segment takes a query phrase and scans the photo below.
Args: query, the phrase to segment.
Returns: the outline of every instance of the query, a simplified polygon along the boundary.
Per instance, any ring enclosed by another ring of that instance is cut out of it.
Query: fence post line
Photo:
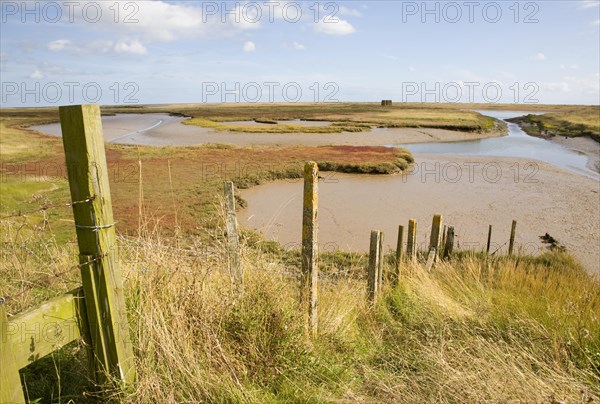
[[[72,205],[81,263],[81,273],[96,368],[93,373],[100,376],[98,383],[107,382],[111,377],[105,377],[104,372],[108,372],[111,376],[125,384],[132,384],[136,377],[135,360],[130,339],[123,288],[117,253],[117,246],[102,129],[100,109],[97,105],[60,106],[59,111],[69,184],[72,201],[88,201]]]
[[[410,219],[408,225],[407,248],[407,259],[414,262],[416,259],[416,241],[417,223],[415,219]]]
[[[490,253],[491,243],[492,230],[492,226],[490,223],[488,230],[487,242],[486,249],[486,253],[488,254]]]
[[[437,251],[435,247],[431,247],[429,251],[426,263],[426,269],[429,273],[433,267],[435,263],[437,255]]]
[[[318,247],[317,243],[318,229],[317,217],[318,215],[318,168],[317,163],[310,161],[305,163],[304,170],[303,214],[302,231],[302,269],[301,302],[306,314],[305,326],[307,331],[314,337],[316,337],[318,330],[317,295],[318,279]]]
[[[509,243],[509,247],[508,254],[509,256],[513,254],[514,246],[516,231],[516,227],[517,223],[516,220],[513,220],[512,222],[510,238]]]
[[[379,256],[378,261],[378,276],[377,291],[381,290],[384,280],[384,250],[383,246],[384,238],[384,233],[380,231],[379,233],[379,237],[378,252]]]
[[[443,257],[445,259],[449,258],[453,251],[454,243],[454,228],[453,226],[449,226],[447,230],[447,234],[445,242]]]
[[[403,249],[404,229],[404,225],[399,225],[398,232],[397,246],[396,250],[395,269],[395,279],[396,287],[400,283],[401,275],[401,266],[403,258]]]
[[[378,274],[380,255],[380,251],[381,242],[380,244],[381,232],[372,229],[370,237],[369,263],[368,267],[367,290],[368,300],[373,303],[376,299],[378,288],[379,274]]]
[[[230,274],[234,288],[239,294],[243,289],[243,270],[241,264],[241,255],[239,241],[238,225],[236,216],[235,205],[234,184],[230,181],[225,181],[224,186],[226,214],[226,224],[228,243],[228,261]]]
[[[435,248],[437,254],[440,248],[440,239],[442,223],[443,219],[441,214],[437,214],[433,216],[431,233],[430,238],[429,250]]]
[[[21,382],[20,375],[13,352],[9,346],[9,342],[8,333],[10,332],[9,328],[7,315],[4,303],[0,303],[0,403],[25,403],[25,399]]]

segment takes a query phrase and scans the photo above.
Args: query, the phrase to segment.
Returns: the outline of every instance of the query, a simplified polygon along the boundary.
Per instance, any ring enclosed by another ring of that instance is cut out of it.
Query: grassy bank
[[[343,260],[341,254],[321,258],[328,266],[320,282],[319,309],[319,337],[310,343],[303,337],[302,314],[297,305],[299,268],[286,252],[261,247],[260,240],[244,237],[245,294],[239,299],[231,291],[222,240],[224,230],[218,218],[210,248],[199,240],[186,239],[200,255],[186,254],[173,250],[179,243],[150,233],[136,240],[121,239],[121,262],[139,380],[131,388],[110,390],[107,395],[116,402],[322,402],[343,401],[436,403],[473,402],[589,402],[600,399],[600,324],[596,313],[600,312],[600,285],[564,253],[547,253],[539,257],[499,257],[486,261],[479,255],[463,252],[427,273],[422,264],[404,266],[399,288],[387,286],[373,308],[366,303],[366,257],[359,255]],[[96,394],[86,376],[84,347],[73,344],[21,371],[31,400],[42,402],[95,402]],[[0,290],[13,291],[46,273],[77,262],[74,246],[49,244],[50,230],[40,230],[26,239],[30,251],[19,253],[16,244],[2,244],[2,254]],[[8,302],[9,313],[16,312],[73,287],[79,276],[74,272]]]
[[[528,115],[507,120],[519,124],[529,135],[546,138],[556,136],[579,137],[589,137],[600,143],[600,107],[578,107],[570,110],[540,115]]]

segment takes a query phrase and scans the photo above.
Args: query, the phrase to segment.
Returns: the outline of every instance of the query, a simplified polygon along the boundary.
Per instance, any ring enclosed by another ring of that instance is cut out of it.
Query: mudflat
[[[444,223],[455,228],[456,242],[461,249],[484,250],[489,224],[493,225],[492,252],[506,253],[512,219],[517,220],[516,248],[530,254],[537,254],[546,248],[538,237],[548,233],[566,247],[591,273],[600,274],[600,227],[599,182],[539,161],[516,158],[502,158],[426,155],[416,155],[416,163],[408,173],[391,176],[361,176],[332,173],[321,173],[323,178],[319,184],[319,245],[322,250],[368,251],[370,229],[384,230],[386,248],[395,249],[398,225],[407,225],[409,219],[414,218],[418,221],[418,247],[426,250],[433,213],[444,214]],[[261,185],[241,192],[242,196],[248,203],[248,207],[240,212],[239,219],[242,225],[262,232],[269,238],[289,247],[298,247],[301,238],[302,198],[302,182],[298,180],[283,180]]]

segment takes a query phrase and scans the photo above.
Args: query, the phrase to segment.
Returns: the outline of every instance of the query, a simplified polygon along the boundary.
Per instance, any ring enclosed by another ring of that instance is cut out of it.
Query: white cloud
[[[352,34],[356,31],[355,29],[348,21],[338,18],[337,21],[324,21],[325,19],[320,20],[314,24],[314,31],[321,33],[328,35],[340,36]]]
[[[52,51],[60,51],[64,50],[67,46],[71,44],[71,41],[70,41],[66,39],[61,39],[53,41],[52,41],[47,44],[48,49]]]
[[[572,64],[568,66],[564,65],[566,64],[562,64],[558,67],[563,70],[572,69],[570,70],[575,70],[579,69],[579,65],[576,64]]]
[[[409,70],[410,72],[414,72],[416,71],[415,67],[411,66],[409,66]]]
[[[534,60],[546,60],[546,57],[543,52],[542,54],[541,52],[536,54],[532,57],[533,59]]]
[[[542,90],[543,89],[547,91],[562,92],[569,92],[570,90],[568,83],[564,82],[543,82],[545,83],[541,83]]]
[[[392,55],[388,55],[386,54],[382,56],[385,58],[391,60],[396,61],[400,60],[400,58],[396,56]]]
[[[340,6],[339,9],[339,13],[343,15],[347,15],[359,17],[362,16],[361,12],[355,9],[350,9],[344,6]]]
[[[114,47],[114,51],[118,53],[128,53],[138,55],[143,55],[147,54],[147,49],[137,40],[127,42],[125,41],[120,41],[116,43]]]
[[[600,25],[600,19],[598,19],[596,20],[591,24],[596,25]]]
[[[36,69],[30,74],[29,78],[34,79],[42,79],[44,76],[40,70]]]
[[[598,0],[582,0],[581,3],[581,7],[585,9],[594,7],[598,7],[598,6],[600,3]]]
[[[243,47],[243,51],[246,52],[253,52],[256,50],[256,46],[254,42],[250,41],[248,41],[244,43]]]
[[[293,44],[292,45],[295,50],[305,50],[305,46],[304,45],[297,42],[293,42]]]

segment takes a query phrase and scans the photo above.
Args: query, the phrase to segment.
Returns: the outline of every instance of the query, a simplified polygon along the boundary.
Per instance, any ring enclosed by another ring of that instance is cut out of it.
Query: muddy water
[[[418,244],[426,249],[433,213],[444,213],[444,224],[455,226],[458,248],[482,250],[485,246],[488,224],[493,224],[492,248],[506,252],[512,219],[518,220],[516,243],[526,253],[538,253],[544,249],[538,238],[547,232],[564,244],[591,272],[600,272],[600,250],[596,246],[600,245],[600,211],[597,181],[541,163],[531,167],[531,161],[511,158],[449,157],[425,155],[417,157],[418,164],[412,174],[392,176],[363,176],[321,173],[325,178],[319,183],[319,244],[323,250],[367,251],[370,229],[384,230],[386,248],[395,249],[398,224],[406,224],[411,217],[418,220]],[[242,197],[247,200],[249,206],[238,215],[243,226],[261,231],[268,238],[289,246],[297,246],[301,238],[302,182],[289,180],[270,183],[242,191]]]

